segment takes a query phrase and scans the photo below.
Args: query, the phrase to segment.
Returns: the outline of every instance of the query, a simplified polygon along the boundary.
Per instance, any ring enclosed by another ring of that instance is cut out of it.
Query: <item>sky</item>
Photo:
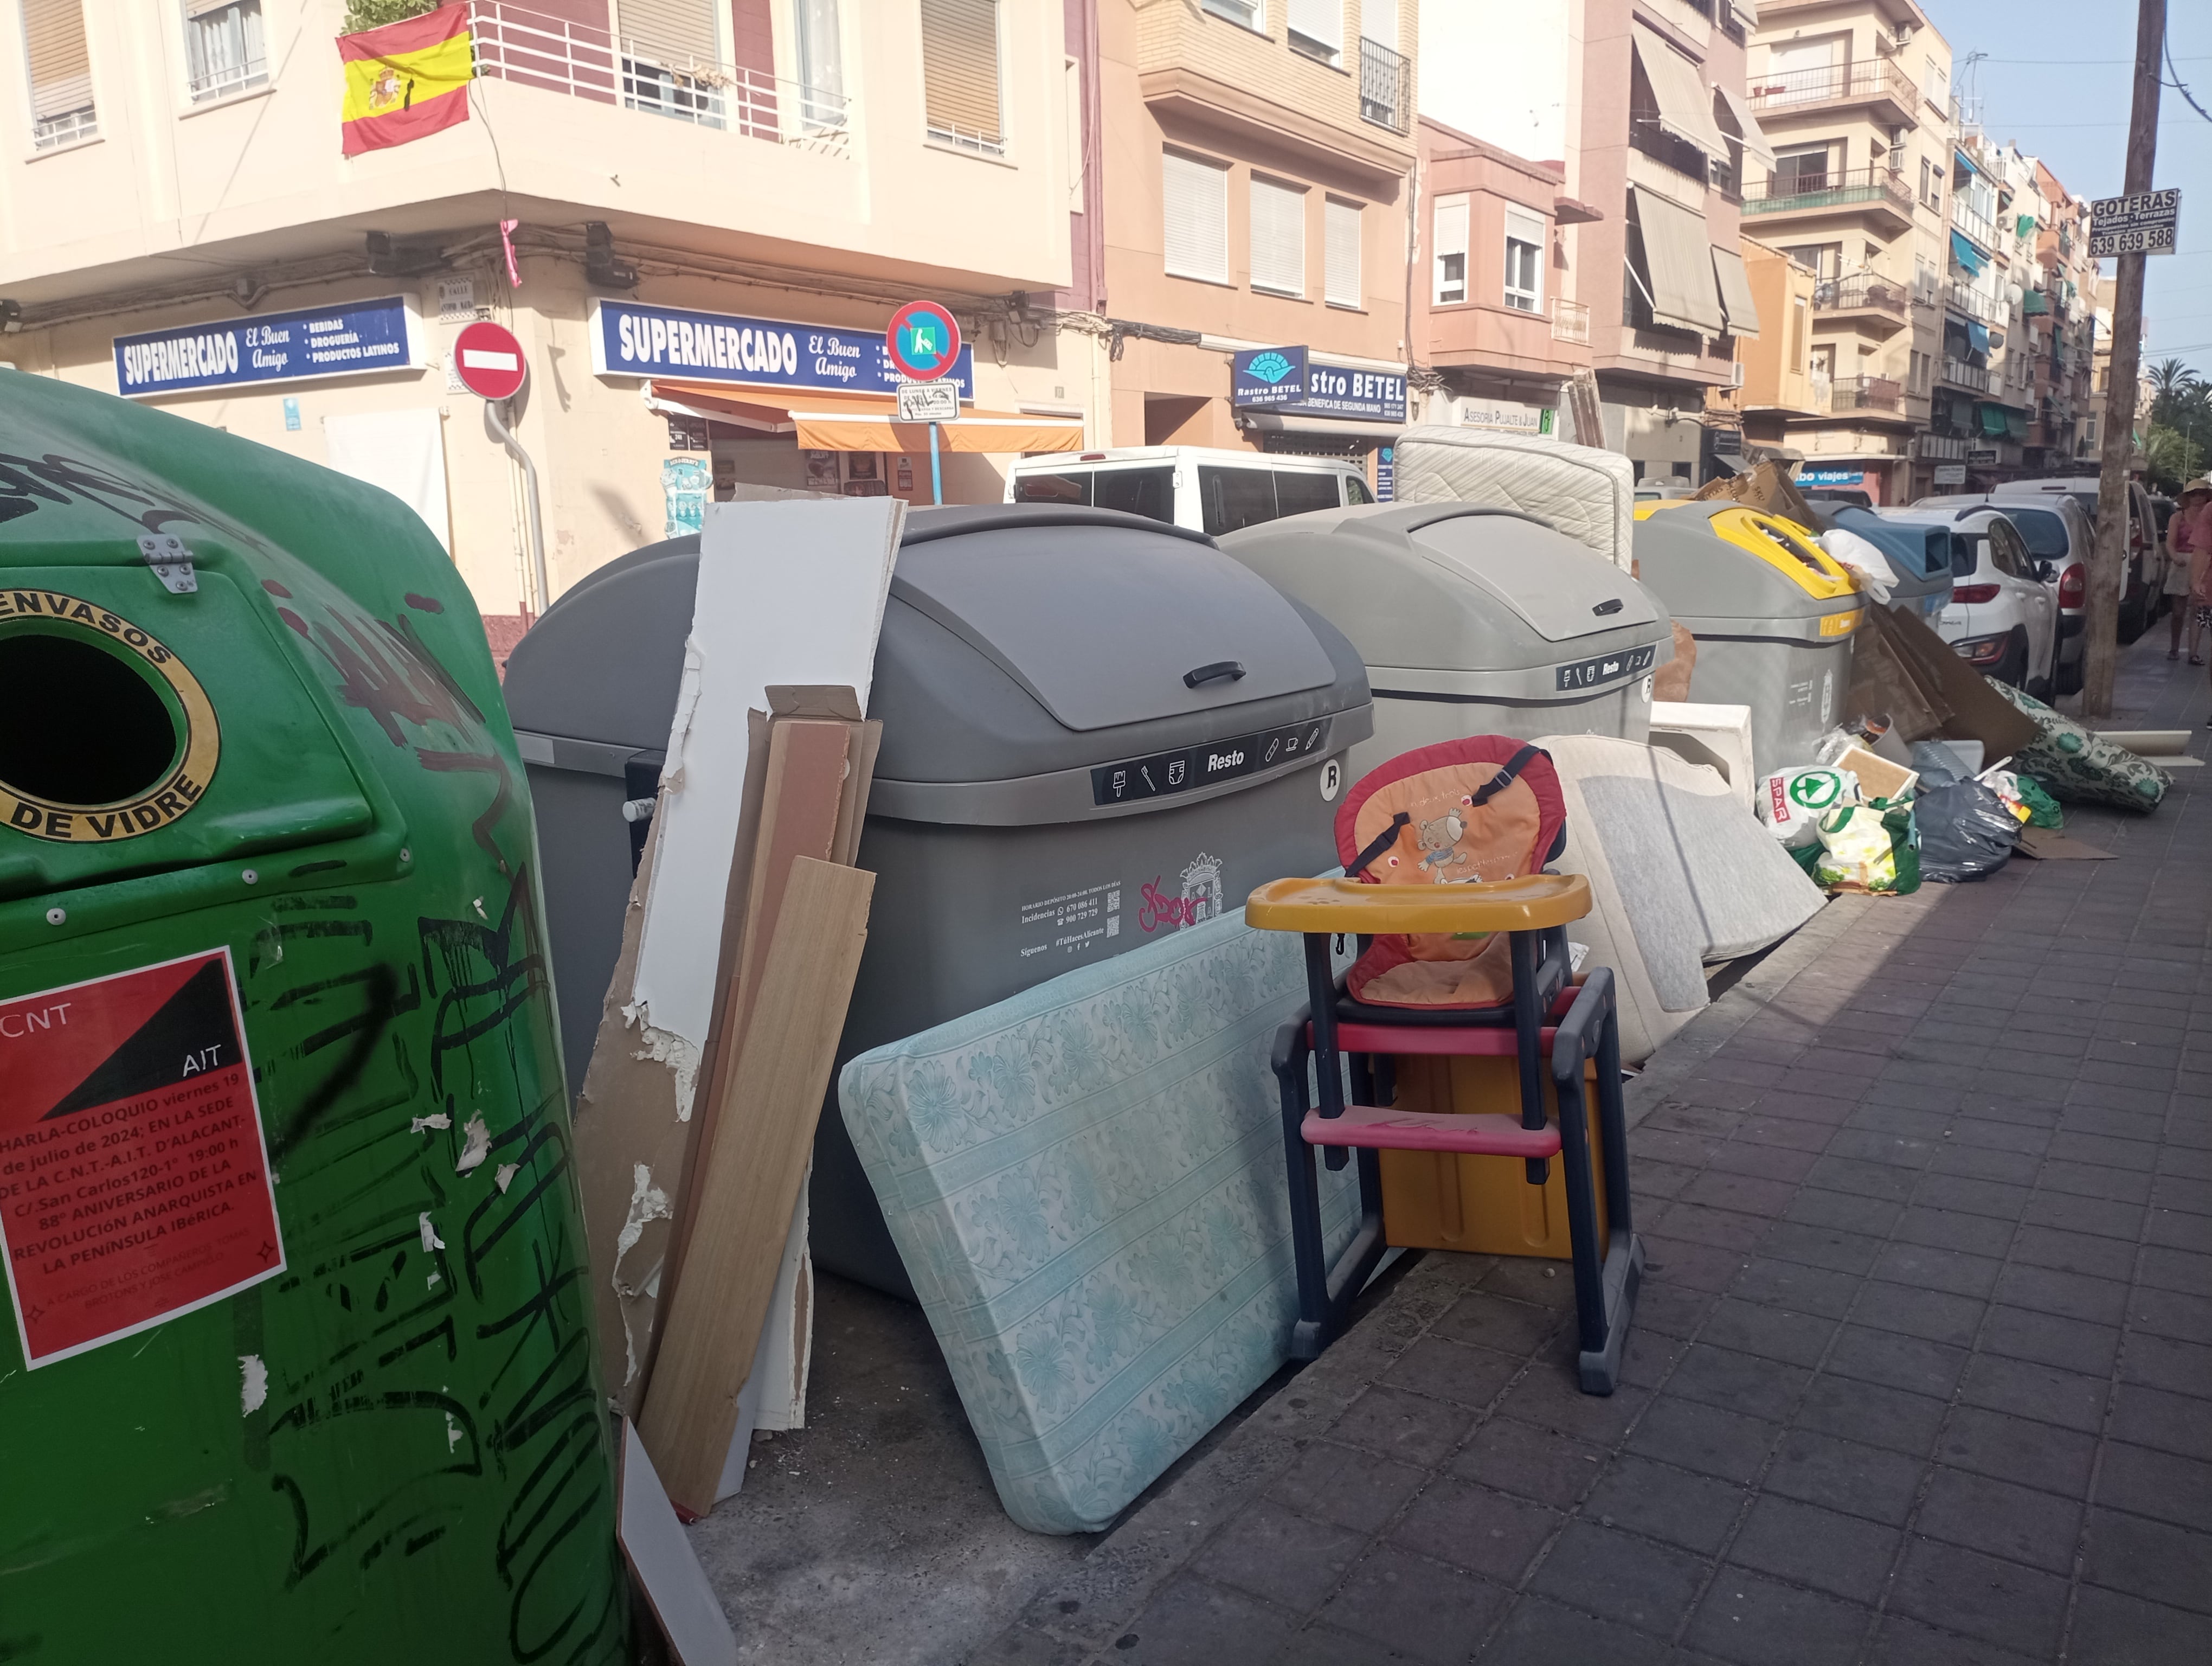
[[[2137,8],[2128,0],[1923,0],[1923,9],[1954,49],[1954,90],[1981,98],[1984,128],[1993,140],[2011,140],[2038,157],[2076,195],[2094,198],[2118,194],[2123,187]],[[2183,193],[2176,252],[2146,259],[2144,364],[2176,356],[2212,378],[2212,127],[2170,86],[2162,89],[2154,189],[2179,188]],[[2175,69],[2199,104],[2212,111],[2212,7],[2199,0],[2169,3],[2167,33]],[[1966,58],[1975,51],[1990,56],[1969,69]]]

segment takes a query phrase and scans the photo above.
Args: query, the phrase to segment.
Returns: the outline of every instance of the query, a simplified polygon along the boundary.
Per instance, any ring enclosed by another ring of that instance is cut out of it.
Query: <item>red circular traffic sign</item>
[[[526,363],[522,345],[514,333],[497,323],[481,320],[468,324],[454,339],[454,372],[464,386],[483,398],[497,401],[512,398],[520,390],[526,378]]]
[[[916,301],[902,307],[893,316],[886,333],[886,348],[896,368],[910,380],[932,380],[950,374],[957,365],[963,342],[957,321],[946,307],[933,301]]]

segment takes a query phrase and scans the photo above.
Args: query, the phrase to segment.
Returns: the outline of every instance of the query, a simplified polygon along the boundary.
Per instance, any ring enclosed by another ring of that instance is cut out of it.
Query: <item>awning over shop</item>
[[[1759,323],[1758,310],[1751,293],[1743,259],[1739,251],[1714,246],[1711,256],[1729,334],[1740,337],[1757,337]]]
[[[1986,357],[1991,345],[1990,331],[1987,326],[1978,322],[1967,321],[1966,328],[1971,351]]]
[[[1703,215],[1675,203],[1645,186],[1631,185],[1643,239],[1650,287],[1648,295],[1655,319],[1659,325],[1718,336],[1727,329],[1715,273],[1714,250]]]
[[[1711,155],[1724,158],[1728,153],[1727,140],[1714,119],[1711,93],[1697,66],[1644,26],[1632,23],[1634,48],[1657,104],[1660,125]]]
[[[1394,444],[1404,425],[1349,418],[1312,416],[1285,412],[1249,410],[1237,413],[1241,424],[1254,431],[1330,436],[1375,445]]]
[[[2002,406],[1985,403],[1978,405],[1978,416],[1983,435],[1992,438],[2007,438],[2010,435],[2007,412]]]
[[[1735,125],[1747,158],[1771,170],[1775,164],[1775,154],[1752,112],[1747,100],[1724,83],[1715,88]]]
[[[804,449],[924,454],[930,449],[929,424],[898,423],[895,397],[657,379],[647,385],[647,403],[678,414],[695,416],[762,434],[792,435]],[[1083,423],[1012,412],[968,409],[957,420],[938,424],[940,449],[954,453],[1023,453],[1076,452],[1083,450]]]
[[[1972,276],[1978,277],[1988,263],[1988,258],[1978,252],[1963,233],[1954,229],[1950,234],[1953,258]]]

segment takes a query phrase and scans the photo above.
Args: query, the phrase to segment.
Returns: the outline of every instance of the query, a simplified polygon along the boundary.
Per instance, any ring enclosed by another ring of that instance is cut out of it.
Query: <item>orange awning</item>
[[[929,449],[929,424],[898,423],[896,397],[657,379],[647,385],[647,398],[658,404],[763,433],[791,434],[803,449],[926,454]],[[951,453],[1060,453],[1083,450],[1083,424],[1079,421],[969,408],[958,420],[939,424],[940,448]]]

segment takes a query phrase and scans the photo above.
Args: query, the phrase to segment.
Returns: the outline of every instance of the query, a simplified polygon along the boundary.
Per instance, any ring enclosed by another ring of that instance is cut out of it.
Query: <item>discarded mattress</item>
[[[1613,453],[1546,438],[1429,425],[1406,429],[1396,444],[1395,497],[1400,502],[1468,502],[1515,509],[1534,516],[1590,548],[1624,571],[1632,571],[1634,478],[1630,459]]]
[[[1097,1530],[1283,1364],[1297,1306],[1278,1096],[1268,1061],[1274,1033],[1305,1000],[1299,939],[1246,928],[1241,909],[1124,955],[1072,971],[994,1006],[852,1060],[839,1078],[842,1113],[1012,1518],[1024,1529],[1059,1534]],[[1334,1257],[1358,1223],[1353,1169],[1322,1174],[1324,1226]]]
[[[1593,912],[1568,927],[1569,936],[1591,951],[1582,964],[1615,969],[1623,1060],[1640,1062],[1707,1004],[1705,964],[1758,952],[1790,934],[1823,907],[1825,897],[1714,769],[1692,764],[1672,752],[1604,737],[1576,734],[1539,741],[1553,757],[1566,804],[1567,845],[1552,866],[1589,878]]]

